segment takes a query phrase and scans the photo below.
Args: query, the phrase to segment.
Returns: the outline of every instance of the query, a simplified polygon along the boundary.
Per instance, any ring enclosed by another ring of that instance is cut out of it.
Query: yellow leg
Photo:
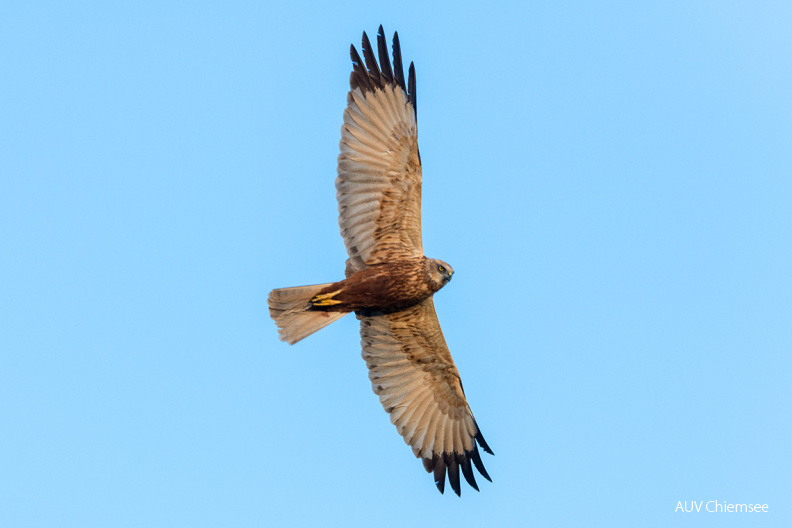
[[[331,299],[336,295],[342,291],[337,289],[337,291],[324,294],[317,295],[310,300],[311,304],[318,307],[325,306],[330,306],[340,304],[342,303],[342,301]]]

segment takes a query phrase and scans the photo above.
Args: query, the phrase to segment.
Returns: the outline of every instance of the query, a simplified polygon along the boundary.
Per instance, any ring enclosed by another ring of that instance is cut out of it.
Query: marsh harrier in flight
[[[363,61],[353,45],[350,50],[353,67],[342,129],[336,183],[340,229],[349,258],[346,263],[346,279],[339,282],[272,290],[267,301],[282,340],[293,344],[353,311],[361,323],[362,355],[368,366],[373,389],[399,432],[443,492],[447,473],[451,488],[460,495],[460,471],[470,485],[478,491],[471,463],[489,481],[477,447],[491,454],[465,398],[460,377],[443,336],[431,297],[451,280],[454,272],[449,264],[423,255],[421,228],[421,196],[422,174],[417,138],[415,68],[410,63],[409,76],[405,84],[398,33],[393,37],[393,67],[389,59],[382,25],[377,34],[379,64],[365,32],[362,39]]]

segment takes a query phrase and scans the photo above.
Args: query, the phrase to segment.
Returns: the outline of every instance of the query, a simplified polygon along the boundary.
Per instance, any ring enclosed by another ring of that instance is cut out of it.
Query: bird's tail
[[[344,316],[348,312],[335,312],[319,310],[311,310],[312,306],[309,301],[323,289],[332,283],[286,288],[272,290],[268,297],[268,303],[271,316],[279,328],[280,340],[293,344]]]

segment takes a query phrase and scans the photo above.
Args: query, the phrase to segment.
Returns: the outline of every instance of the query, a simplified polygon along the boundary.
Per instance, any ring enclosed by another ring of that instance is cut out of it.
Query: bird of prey
[[[340,230],[347,250],[346,279],[339,282],[273,290],[268,297],[269,312],[279,328],[280,339],[293,344],[352,311],[361,322],[362,355],[367,364],[373,389],[399,432],[433,478],[441,494],[444,490],[446,477],[455,493],[460,496],[460,471],[470,486],[478,490],[471,464],[490,482],[477,446],[492,454],[468,405],[459,374],[443,336],[431,297],[452,279],[454,269],[443,261],[424,257],[421,232],[421,197],[422,171],[417,139],[415,68],[411,62],[405,83],[398,33],[394,34],[392,67],[382,26],[377,33],[377,59],[365,31],[362,38],[363,61],[353,44],[350,49],[353,66],[342,127],[336,183]]]

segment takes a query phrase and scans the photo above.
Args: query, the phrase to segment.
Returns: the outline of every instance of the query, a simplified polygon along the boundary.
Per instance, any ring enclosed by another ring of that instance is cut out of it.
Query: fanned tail
[[[293,344],[344,316],[348,312],[335,312],[315,310],[311,310],[312,306],[309,301],[323,289],[333,283],[285,288],[272,290],[267,298],[271,316],[279,328],[280,340]]]

